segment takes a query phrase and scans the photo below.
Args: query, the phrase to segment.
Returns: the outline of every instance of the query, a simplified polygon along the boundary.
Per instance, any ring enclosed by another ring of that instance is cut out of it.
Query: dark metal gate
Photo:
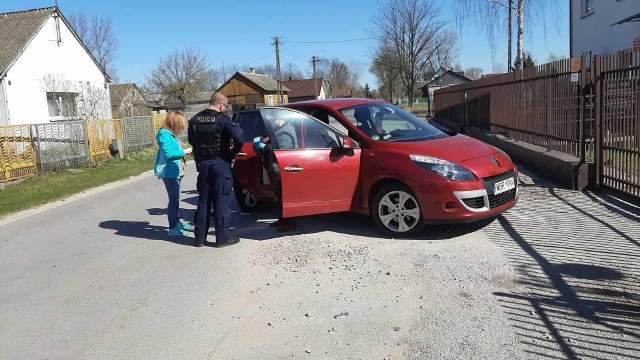
[[[640,52],[624,52],[608,56],[595,56],[592,66],[595,81],[596,139],[596,180],[598,184],[640,198],[640,56]]]

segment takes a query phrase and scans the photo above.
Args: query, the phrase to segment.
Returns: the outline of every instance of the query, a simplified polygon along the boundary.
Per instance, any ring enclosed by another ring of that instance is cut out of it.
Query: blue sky
[[[372,51],[376,44],[375,40],[360,40],[371,37],[372,18],[379,11],[377,0],[281,0],[268,2],[260,0],[183,0],[129,1],[58,0],[58,5],[65,16],[81,12],[90,17],[95,15],[112,17],[114,34],[120,43],[116,64],[120,81],[144,82],[145,77],[164,55],[187,46],[197,46],[205,55],[214,69],[231,63],[246,68],[276,63],[273,36],[279,36],[282,42],[280,56],[281,64],[294,63],[305,72],[311,68],[310,59],[312,55],[329,58],[336,57],[348,64],[361,67],[361,84],[368,83],[372,88],[377,86],[374,76],[368,72]],[[559,1],[553,16],[544,23],[540,20],[525,33],[525,51],[530,51],[537,63],[544,63],[550,54],[569,56],[568,1]],[[470,21],[460,29],[451,0],[434,0],[442,6],[442,19],[448,22],[448,27],[458,32],[460,51],[456,61],[464,68],[481,66],[487,74],[493,70],[493,62],[487,39],[483,30]],[[55,5],[54,0],[0,0],[0,12],[16,11]],[[497,49],[495,61],[506,68],[507,50],[505,45]],[[512,55],[515,59],[515,42]]]

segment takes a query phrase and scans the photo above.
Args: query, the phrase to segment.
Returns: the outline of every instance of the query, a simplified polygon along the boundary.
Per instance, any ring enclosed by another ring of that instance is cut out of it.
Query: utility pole
[[[317,78],[316,63],[320,60],[319,57],[318,57],[314,55],[311,59],[313,71],[313,78]]]
[[[278,105],[282,105],[283,103],[282,87],[281,82],[280,62],[279,59],[279,47],[280,41],[278,36],[274,37],[274,43],[271,45],[275,45],[276,61],[276,73],[277,89]]]
[[[508,63],[507,67],[509,72],[513,71],[512,70],[512,8],[513,0],[509,0],[508,5],[508,59]]]

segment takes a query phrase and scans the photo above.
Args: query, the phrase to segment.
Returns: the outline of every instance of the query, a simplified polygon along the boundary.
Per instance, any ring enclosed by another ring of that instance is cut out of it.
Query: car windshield
[[[418,117],[402,109],[387,103],[368,103],[346,108],[340,109],[340,112],[360,130],[374,140],[387,141],[414,141],[448,137],[448,135],[440,130],[431,125],[425,120]]]

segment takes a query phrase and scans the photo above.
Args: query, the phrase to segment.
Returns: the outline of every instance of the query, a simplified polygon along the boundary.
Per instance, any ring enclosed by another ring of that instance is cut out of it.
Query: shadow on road
[[[277,217],[277,209],[275,204],[269,204],[253,215],[247,216],[240,216],[235,201],[232,208],[232,223],[236,235],[243,238],[262,241],[287,236],[305,234],[314,234],[328,231],[348,235],[399,240],[443,240],[457,237],[474,232],[485,227],[494,220],[491,219],[469,224],[443,225],[428,225],[419,235],[409,238],[394,238],[379,231],[370,217],[348,213],[336,213],[297,217],[297,229],[289,232],[279,232],[275,229],[269,227],[269,224],[275,221]]]
[[[100,228],[115,230],[115,234],[120,236],[153,240],[158,240],[165,241],[181,245],[193,245],[193,239],[191,235],[183,236],[168,236],[167,227],[150,225],[149,222],[113,220],[107,220],[109,221],[104,221],[99,224]]]
[[[601,203],[601,198],[594,195],[554,188],[547,180],[536,178],[524,169],[521,176],[530,186],[521,188],[520,204],[484,230],[507,256],[518,274],[518,282],[526,289],[495,293],[519,336],[524,349],[531,358],[560,358],[569,359],[592,358],[640,358],[640,250],[638,246],[640,227],[634,220],[639,214],[632,211],[622,214]]]

